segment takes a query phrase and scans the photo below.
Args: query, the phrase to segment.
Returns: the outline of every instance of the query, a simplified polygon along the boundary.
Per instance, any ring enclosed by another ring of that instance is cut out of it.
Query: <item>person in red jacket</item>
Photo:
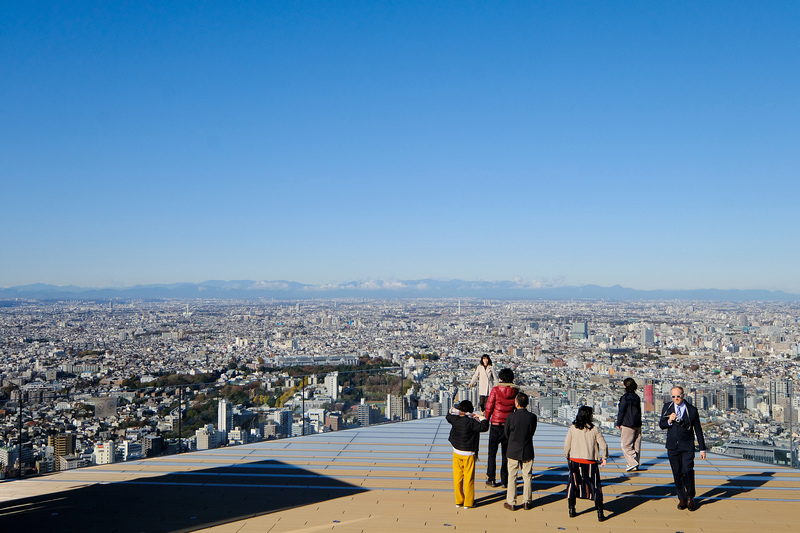
[[[508,441],[505,435],[505,422],[507,415],[514,411],[515,399],[520,389],[513,385],[514,375],[513,370],[504,367],[498,374],[500,383],[491,390],[486,406],[485,416],[490,422],[488,449],[487,474],[486,486],[493,488],[502,484],[503,488],[508,488],[507,451]],[[500,483],[496,483],[496,456],[499,445],[501,449],[501,460]]]

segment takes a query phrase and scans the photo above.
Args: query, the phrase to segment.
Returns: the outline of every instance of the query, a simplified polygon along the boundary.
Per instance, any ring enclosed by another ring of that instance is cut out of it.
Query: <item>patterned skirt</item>
[[[568,460],[569,480],[567,491],[567,495],[568,499],[581,498],[601,502],[603,498],[598,463],[581,463]]]

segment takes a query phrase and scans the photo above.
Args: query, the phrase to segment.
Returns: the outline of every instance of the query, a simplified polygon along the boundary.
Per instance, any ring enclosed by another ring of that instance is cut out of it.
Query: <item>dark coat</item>
[[[508,440],[507,457],[510,459],[526,462],[534,459],[533,437],[537,427],[537,416],[524,409],[518,409],[506,416],[504,431]]]
[[[672,425],[669,425],[668,418],[670,414],[675,412],[675,407],[673,402],[666,403],[663,408],[659,424],[660,428],[667,430],[666,448],[671,450],[690,451],[694,451],[695,447],[695,437],[698,444],[698,449],[702,451],[706,449],[703,433],[697,408],[685,400],[686,408],[686,415],[679,421],[676,420]]]
[[[449,437],[449,441],[455,449],[462,451],[471,452],[478,454],[480,437],[480,432],[486,432],[489,428],[489,421],[485,419],[482,422],[470,416],[464,415],[458,415],[450,413],[446,415],[446,420],[452,425]]]
[[[619,403],[616,424],[617,427],[623,426],[631,428],[637,428],[642,426],[641,405],[640,397],[634,392],[626,392],[621,398]]]

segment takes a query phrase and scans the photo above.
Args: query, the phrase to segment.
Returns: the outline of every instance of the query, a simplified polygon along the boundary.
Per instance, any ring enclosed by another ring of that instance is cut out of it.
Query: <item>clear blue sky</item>
[[[541,280],[572,285],[591,283],[639,288],[765,288],[800,292],[800,2],[219,2],[16,2],[0,3],[0,287],[38,282],[100,286],[220,279],[288,280],[322,283],[362,279],[394,279]]]

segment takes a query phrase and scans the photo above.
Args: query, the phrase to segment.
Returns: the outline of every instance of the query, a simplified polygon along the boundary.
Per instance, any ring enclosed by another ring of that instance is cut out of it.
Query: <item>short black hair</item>
[[[463,400],[463,401],[459,403],[457,407],[461,412],[468,413],[473,413],[474,409],[472,402],[469,400]]]
[[[638,387],[637,384],[633,378],[629,377],[624,379],[623,384],[627,393],[631,393],[636,391]]]
[[[514,379],[514,375],[513,371],[509,368],[502,368],[498,373],[498,377],[501,382],[508,383],[512,383]]]
[[[594,427],[593,420],[593,409],[588,406],[581,406],[578,411],[575,419],[574,424],[576,428],[581,430],[586,429],[591,429]]]
[[[523,392],[519,392],[516,397],[516,402],[519,406],[519,407],[524,409],[528,406],[529,400],[528,396],[527,394]]]

